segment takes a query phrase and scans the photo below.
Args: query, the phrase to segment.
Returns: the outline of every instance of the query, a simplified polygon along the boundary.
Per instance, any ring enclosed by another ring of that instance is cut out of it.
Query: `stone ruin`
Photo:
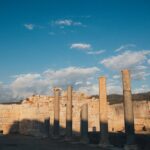
[[[38,95],[32,96],[24,100],[18,104],[0,104],[0,129],[1,133],[5,134],[16,133],[35,136],[40,137],[46,137],[50,136],[52,137],[65,136],[69,138],[73,136],[81,136],[87,141],[87,132],[100,132],[101,137],[100,144],[109,144],[108,132],[125,132],[127,139],[127,143],[131,144],[134,143],[134,138],[132,138],[135,132],[139,132],[145,130],[150,130],[150,101],[144,99],[141,101],[136,101],[132,102],[130,80],[130,75],[128,70],[123,70],[122,73],[123,91],[123,95],[124,99],[123,103],[115,104],[110,104],[107,102],[106,85],[106,77],[99,77],[99,98],[90,97],[85,95],[85,94],[73,91],[72,87],[68,86],[67,92],[63,92],[59,89],[54,89],[54,96],[44,96]]]

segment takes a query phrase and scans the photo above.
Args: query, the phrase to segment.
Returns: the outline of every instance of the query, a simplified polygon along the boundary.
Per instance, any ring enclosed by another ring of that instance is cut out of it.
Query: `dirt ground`
[[[58,140],[46,139],[39,139],[34,137],[18,135],[10,135],[8,136],[1,136],[0,139],[0,150],[81,150],[102,150],[102,149],[94,147],[92,147],[82,144],[70,144],[70,143]]]
[[[25,136],[16,134],[14,135],[7,135],[9,136],[0,135],[0,150],[105,150],[101,148],[97,146],[97,145],[99,141],[99,134],[96,134],[92,136],[89,135],[89,140],[92,141],[88,143],[95,143],[94,145],[92,144],[82,144],[76,141],[79,141],[79,139],[75,139],[74,142],[70,143],[71,142],[65,142],[63,137],[60,138],[62,139],[57,140],[46,138],[43,139],[30,136]],[[136,142],[138,146],[139,150],[150,150],[150,135],[148,134],[137,134],[136,137]],[[122,149],[125,144],[125,135],[121,133],[122,134],[118,134],[118,133],[116,134],[110,134],[110,144],[114,145],[116,149],[117,148]]]

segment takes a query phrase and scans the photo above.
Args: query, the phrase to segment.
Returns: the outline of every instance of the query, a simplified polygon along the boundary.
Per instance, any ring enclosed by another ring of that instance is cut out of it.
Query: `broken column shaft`
[[[67,101],[66,116],[66,135],[67,137],[71,137],[72,135],[72,87],[70,86],[68,86],[67,93]]]
[[[84,104],[81,108],[81,137],[84,142],[88,142],[88,104]]]
[[[128,70],[123,70],[122,73],[123,90],[124,108],[124,112],[125,128],[126,136],[127,140],[127,144],[133,144],[135,143],[134,128],[134,116],[133,111],[132,96],[131,91],[130,78],[130,74]]]
[[[54,89],[54,136],[59,136],[59,118],[60,108],[59,103],[60,93],[60,89]]]
[[[100,140],[100,144],[103,144],[101,145],[105,144],[105,145],[109,144],[109,140],[108,137],[109,139],[108,130],[108,122],[107,107],[107,99],[106,84],[106,78],[104,77],[100,77],[99,80],[99,105],[100,105],[99,107],[100,111],[99,116],[100,114],[100,134],[101,132],[100,138],[101,136]]]

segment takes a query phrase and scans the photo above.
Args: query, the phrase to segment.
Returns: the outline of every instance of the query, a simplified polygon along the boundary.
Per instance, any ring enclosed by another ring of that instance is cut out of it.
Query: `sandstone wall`
[[[19,125],[20,109],[20,105],[16,104],[10,104],[6,105],[6,104],[4,105],[0,104],[0,131],[4,133],[2,134],[14,133],[19,132]]]
[[[53,131],[54,119],[54,98],[49,96],[33,96],[23,101],[21,104],[18,104],[0,105],[0,130],[3,130],[3,133],[6,134],[10,132],[18,132],[22,134],[38,136],[46,136],[49,132],[51,135]],[[89,132],[94,130],[99,131],[99,100],[95,98],[91,99],[80,93],[73,93],[73,133],[80,136],[80,115],[81,107],[84,103],[88,103],[88,118]],[[142,100],[144,101],[135,101],[134,104],[135,126],[136,131],[142,131],[140,130],[150,129],[150,102]],[[114,132],[124,131],[124,113],[123,105],[122,103],[118,104],[108,105],[108,123],[109,131]],[[65,93],[60,97],[60,125],[61,129],[60,130],[62,135],[64,135],[66,126],[66,107],[67,97]]]
[[[137,132],[140,131],[144,130],[144,128],[149,130],[150,128],[150,102],[149,102],[145,100],[141,101],[134,101],[133,105],[134,113],[135,129]],[[124,110],[123,103],[119,104],[115,104],[107,106],[109,107],[109,130],[112,131],[124,131]]]
[[[51,114],[53,106],[51,104],[51,98],[47,96],[34,96],[32,97],[31,97],[26,100],[24,100],[20,106],[20,118],[19,130],[21,134],[29,135],[40,136],[44,136],[46,135],[45,124],[46,118],[49,121],[50,116],[52,119],[53,114]]]

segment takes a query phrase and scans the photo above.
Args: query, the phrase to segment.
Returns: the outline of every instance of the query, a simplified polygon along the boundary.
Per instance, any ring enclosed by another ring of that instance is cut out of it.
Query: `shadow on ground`
[[[137,142],[138,147],[142,150],[150,150],[150,134],[149,134],[145,132],[146,133],[142,132],[144,133],[135,134],[136,144]],[[123,147],[126,143],[126,137],[125,133],[124,133],[118,132],[120,133],[109,133],[109,138],[110,144],[111,144],[117,147],[123,148]],[[98,132],[92,133],[94,132],[90,132],[89,135],[90,143],[94,143],[97,144],[99,143],[100,135]]]
[[[59,139],[55,140],[51,138],[51,135],[54,127],[50,125],[50,121],[46,119],[45,122],[41,122],[36,120],[30,120],[26,119],[19,122],[15,122],[12,126],[10,130],[8,135],[0,135],[0,150],[71,150],[78,150],[83,149],[81,150],[86,150],[101,149],[94,146],[91,147],[83,144],[77,143],[81,140],[79,136],[74,136],[74,135],[78,135],[80,134],[74,131],[73,130],[73,140],[72,144],[69,142],[64,142],[66,129],[61,127],[58,128],[59,131],[61,131],[61,135]],[[148,134],[145,130],[145,132],[134,135],[136,136],[136,142],[141,150],[150,150],[150,134]],[[109,138],[110,144],[111,144],[122,149],[126,142],[126,137],[124,133],[120,132],[116,133],[109,133]],[[100,133],[95,131],[88,133],[89,143],[89,144],[93,144],[98,145],[98,144],[100,140]],[[19,134],[22,133],[23,135]]]

